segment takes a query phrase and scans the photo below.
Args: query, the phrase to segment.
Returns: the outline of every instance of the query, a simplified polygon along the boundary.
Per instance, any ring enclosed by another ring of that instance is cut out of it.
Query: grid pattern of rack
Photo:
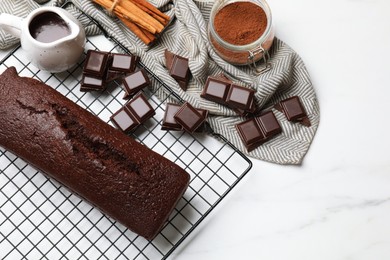
[[[155,87],[154,91],[147,89],[143,91],[156,111],[156,115],[146,123],[138,127],[132,135],[135,139],[183,167],[191,176],[190,186],[177,206],[159,235],[152,241],[148,241],[128,230],[123,226],[109,218],[53,180],[48,178],[19,158],[0,147],[0,259],[134,259],[165,259],[174,251],[242,178],[252,166],[250,161],[221,136],[201,134],[191,135],[183,132],[167,131],[161,130],[161,121],[163,117],[166,100],[158,100],[153,93],[162,89],[167,93],[167,99],[177,99],[178,103],[182,102],[170,89],[149,70],[145,67]],[[25,59],[22,49],[16,48],[0,63],[0,73],[10,66],[16,67],[20,75],[37,78],[51,86],[70,99],[110,124],[109,117],[126,102],[122,98],[123,92],[119,82],[113,82],[104,93],[84,93],[79,91],[83,61],[71,70],[63,73],[53,74],[38,70]],[[129,53],[120,44],[103,36],[88,37],[86,48],[122,53]],[[210,136],[216,136],[219,141]]]

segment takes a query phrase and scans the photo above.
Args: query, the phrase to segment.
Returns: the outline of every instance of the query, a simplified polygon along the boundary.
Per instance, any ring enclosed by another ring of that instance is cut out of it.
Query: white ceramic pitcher
[[[4,13],[0,14],[0,28],[14,36],[20,38],[22,48],[25,52],[28,59],[36,66],[40,69],[54,73],[64,71],[75,65],[79,60],[84,50],[86,39],[84,28],[81,25],[68,11],[58,7],[41,7],[31,12],[25,19]],[[50,39],[45,41],[35,36],[40,32],[45,31],[46,26],[55,25],[55,21],[60,21],[64,34],[56,33],[57,32],[47,31],[46,34]],[[40,23],[49,23],[40,26]]]

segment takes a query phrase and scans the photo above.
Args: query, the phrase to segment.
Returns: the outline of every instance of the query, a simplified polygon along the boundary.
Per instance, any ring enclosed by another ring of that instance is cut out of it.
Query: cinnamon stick
[[[119,17],[119,18],[123,23],[126,27],[127,27],[139,38],[147,45],[154,41],[154,38],[153,34],[149,33],[150,32],[145,31],[140,28],[135,24],[126,19]]]
[[[160,23],[164,25],[164,26],[168,24],[169,20],[167,20],[155,13],[146,7],[142,5],[135,2],[134,3],[135,5],[139,7],[139,8],[147,13],[155,19],[159,21]]]
[[[138,5],[143,6],[158,16],[162,18],[166,21],[169,21],[171,17],[163,13],[157,8],[153,5],[145,0],[125,0],[127,1],[131,1],[137,4]]]
[[[140,17],[141,16],[137,12],[133,12],[133,10],[127,10],[123,8],[120,6],[116,5],[114,9],[114,13],[119,17],[123,18],[128,19],[137,24],[141,27],[151,32],[152,33],[156,33],[157,29],[153,26]],[[92,0],[94,1],[102,6],[107,9],[110,9],[112,5],[112,2],[108,0]],[[146,13],[142,11],[145,15]]]
[[[161,32],[164,28],[164,25],[163,25],[158,21],[152,17],[147,13],[141,9],[136,5],[130,1],[120,1],[116,7],[114,8],[117,9],[122,13],[127,16],[131,14],[138,17],[139,19],[144,21],[155,28],[157,33]],[[153,33],[155,32],[149,31]]]
[[[95,2],[116,15],[124,24],[127,27],[138,37],[146,44],[150,44],[152,42],[156,39],[156,34],[160,33],[165,27],[168,23],[170,19],[170,17],[162,12],[157,8],[145,0],[92,0]]]

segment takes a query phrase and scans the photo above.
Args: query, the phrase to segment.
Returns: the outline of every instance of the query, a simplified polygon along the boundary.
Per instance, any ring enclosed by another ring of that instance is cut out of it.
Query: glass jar
[[[270,9],[266,1],[262,0],[215,0],[215,1],[210,14],[208,30],[208,37],[214,49],[219,56],[228,62],[234,65],[253,65],[256,69],[256,62],[262,59],[265,61],[265,65],[268,65],[267,61],[269,57],[268,51],[272,45],[274,37],[274,32],[272,24],[272,18]],[[228,42],[221,38],[216,31],[214,23],[215,18],[218,12],[224,7],[235,2],[249,2],[258,5],[265,13],[267,21],[267,24],[264,32],[254,41],[244,45],[236,45]]]

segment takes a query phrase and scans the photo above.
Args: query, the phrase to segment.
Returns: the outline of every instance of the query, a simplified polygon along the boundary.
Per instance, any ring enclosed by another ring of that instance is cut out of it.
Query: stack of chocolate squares
[[[175,54],[167,50],[166,49],[164,54],[165,56],[166,66],[170,75],[176,80],[181,88],[185,91],[187,90],[188,83],[191,75],[189,68],[189,60],[186,58]]]
[[[231,108],[236,111],[240,115],[245,116],[250,113],[254,113],[256,109],[254,97],[255,91],[251,89],[235,84],[233,82],[223,75],[214,77],[210,76],[208,77],[205,85],[201,95],[202,98],[227,106]]]
[[[136,55],[131,55],[115,53],[111,53],[102,51],[92,50],[88,50],[87,53],[86,58],[83,69],[83,75],[81,80],[81,84],[80,91],[86,92],[89,91],[104,91],[108,82],[124,77],[126,75],[135,71],[139,59]]]
[[[167,104],[166,107],[161,129],[164,130],[169,130],[178,131],[182,130],[186,131],[190,133],[197,132],[202,132],[204,129],[204,123],[208,115],[208,111],[204,109],[195,108],[187,102],[181,105],[170,103]]]

